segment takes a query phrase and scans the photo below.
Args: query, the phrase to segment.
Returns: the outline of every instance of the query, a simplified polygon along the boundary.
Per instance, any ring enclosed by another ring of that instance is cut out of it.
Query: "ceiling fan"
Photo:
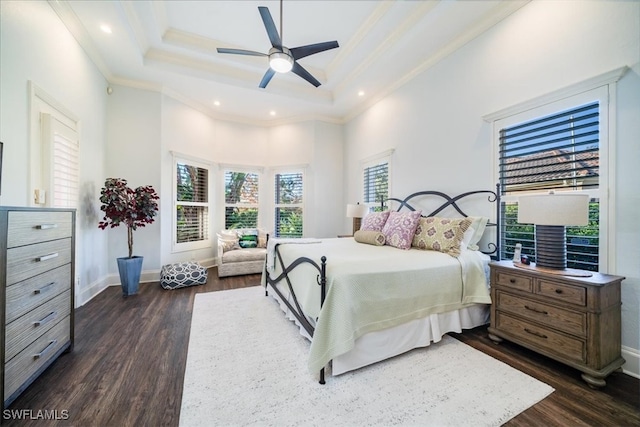
[[[268,53],[264,53],[247,50],[227,48],[217,48],[217,53],[233,54],[255,56],[269,56],[269,66],[259,85],[260,88],[265,88],[276,72],[283,73],[291,71],[304,79],[316,87],[320,86],[321,83],[296,61],[304,57],[339,47],[338,42],[334,41],[319,43],[297,47],[290,49],[283,45],[282,38],[282,0],[280,2],[280,31],[279,34],[268,8],[266,7],[258,7],[262,19],[272,46]]]

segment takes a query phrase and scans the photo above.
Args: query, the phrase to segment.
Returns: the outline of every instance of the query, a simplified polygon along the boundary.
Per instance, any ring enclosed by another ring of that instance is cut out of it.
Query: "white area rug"
[[[497,426],[507,421],[553,392],[551,387],[446,335],[441,342],[422,349],[418,349],[383,362],[335,377],[327,376],[325,385],[318,384],[318,374],[309,372],[306,364],[310,343],[300,335],[297,327],[286,319],[274,300],[265,296],[262,286],[196,295],[193,313],[180,417],[180,426],[272,425],[277,426],[351,426],[372,425]]]

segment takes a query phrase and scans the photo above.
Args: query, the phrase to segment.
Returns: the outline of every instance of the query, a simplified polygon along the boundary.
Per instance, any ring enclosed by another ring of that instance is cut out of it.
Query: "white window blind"
[[[259,199],[259,175],[256,173],[227,170],[224,175],[225,183],[225,229],[244,228],[254,228],[258,226]]]
[[[303,181],[304,177],[302,172],[289,172],[285,173],[275,173],[275,235],[278,237],[303,237],[303,199],[304,185]]]
[[[193,243],[209,241],[209,169],[204,165],[198,165],[193,162],[177,159],[175,163],[176,190],[175,209],[175,243],[186,250],[202,246]]]
[[[49,113],[41,113],[41,120],[43,143],[43,168],[42,175],[47,185],[48,199],[47,206],[65,208],[77,208],[79,197],[79,139],[76,130],[59,121]]]

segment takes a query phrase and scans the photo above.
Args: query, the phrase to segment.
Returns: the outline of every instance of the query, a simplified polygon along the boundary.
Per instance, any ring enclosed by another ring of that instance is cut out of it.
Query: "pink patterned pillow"
[[[367,230],[372,231],[376,231],[381,232],[389,216],[390,212],[388,211],[381,212],[373,212],[366,215],[362,221],[362,224],[360,230],[366,231]]]
[[[410,249],[417,226],[421,217],[421,210],[416,211],[406,212],[391,212],[383,228],[382,232],[385,236],[385,244],[402,249]]]

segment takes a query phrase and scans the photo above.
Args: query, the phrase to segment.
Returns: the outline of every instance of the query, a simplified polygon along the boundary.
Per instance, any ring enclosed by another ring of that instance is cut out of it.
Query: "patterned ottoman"
[[[182,262],[184,263],[169,264],[162,266],[160,285],[165,289],[175,289],[195,285],[201,285],[207,283],[207,269],[194,262]]]

